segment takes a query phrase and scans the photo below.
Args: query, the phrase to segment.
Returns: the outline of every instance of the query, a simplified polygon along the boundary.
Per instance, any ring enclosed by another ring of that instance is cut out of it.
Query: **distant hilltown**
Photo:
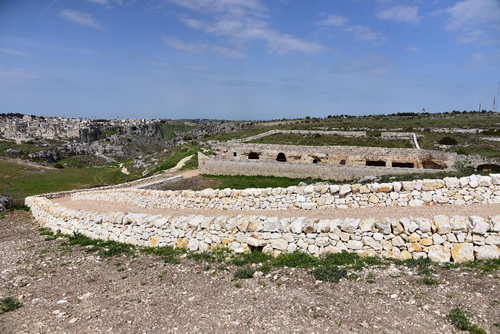
[[[160,120],[140,119],[136,118],[132,119],[113,120],[78,118],[50,117],[16,114],[0,114],[0,136],[9,139],[24,141],[35,139],[67,139],[96,140],[100,133],[109,133],[130,134],[142,128],[157,124],[161,121]]]

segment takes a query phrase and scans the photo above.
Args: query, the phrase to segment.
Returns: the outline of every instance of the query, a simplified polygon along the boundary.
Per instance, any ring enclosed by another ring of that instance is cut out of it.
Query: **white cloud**
[[[330,26],[338,28],[346,32],[352,33],[358,39],[364,41],[368,41],[374,43],[383,42],[386,39],[380,33],[373,31],[370,27],[361,25],[352,25],[346,24],[349,22],[349,18],[337,14],[333,14],[328,16],[325,20],[320,21],[315,24],[325,26]]]
[[[343,26],[344,24],[348,22],[348,18],[339,15],[333,14],[334,15],[329,15],[326,19],[317,23],[319,25],[323,25],[339,27]]]
[[[413,46],[408,46],[407,49],[408,52],[416,52],[420,49],[419,48],[418,46],[411,45]]]
[[[444,10],[445,13],[449,15],[449,20],[446,28],[450,30],[456,30],[461,29],[469,25],[486,24],[493,22],[500,22],[500,2],[497,0],[466,0],[456,3],[455,5]]]
[[[433,15],[439,15],[443,14],[449,16],[445,27],[448,31],[457,32],[459,35],[457,39],[457,43],[462,44],[472,43],[483,37],[486,31],[492,31],[497,39],[500,34],[500,1],[496,0],[466,0],[458,2],[453,6],[434,12]]]
[[[107,6],[110,5],[110,1],[108,0],[88,0],[86,1],[94,3]]]
[[[373,75],[384,75],[388,73],[391,69],[390,62],[386,59],[380,56],[376,55],[365,55],[360,57],[349,60],[339,66],[338,68],[334,69],[334,72],[347,73],[355,73],[362,72]]]
[[[228,48],[223,46],[213,45],[207,42],[202,41],[190,42],[186,42],[171,36],[163,36],[162,39],[165,44],[170,47],[178,50],[187,52],[192,53],[200,53],[206,51],[211,51],[224,56],[232,58],[244,58],[246,55],[237,50]]]
[[[121,5],[133,4],[136,1],[134,0],[127,0],[129,1],[121,0],[86,0],[89,2],[105,6],[109,8],[110,7]]]
[[[375,43],[385,41],[385,37],[369,28],[369,27],[357,25],[352,25],[354,26],[348,26],[344,28],[345,31],[352,32],[355,36],[357,39],[371,42]]]
[[[0,67],[0,83],[13,84],[18,84],[37,79],[40,76],[36,73],[19,68]]]
[[[12,55],[21,56],[28,56],[30,55],[26,53],[21,51],[5,48],[0,48],[0,52],[3,53]]]
[[[60,11],[60,16],[65,19],[76,24],[82,25],[97,29],[103,29],[103,28],[99,22],[95,20],[92,16],[86,13],[67,9],[65,9]]]
[[[166,0],[166,1],[198,13],[209,15],[211,19],[204,19],[194,18],[190,16],[181,16],[181,22],[193,29],[200,30],[213,35],[227,38],[229,42],[239,48],[250,42],[261,41],[266,43],[271,51],[281,54],[292,52],[298,52],[308,54],[314,54],[320,52],[323,48],[320,44],[297,37],[290,34],[286,34],[272,28],[267,20],[268,10],[257,0]]]
[[[419,14],[419,8],[416,6],[411,6],[400,5],[385,9],[377,13],[377,18],[384,20],[390,20],[398,22],[402,22],[414,24],[418,24],[422,18]]]

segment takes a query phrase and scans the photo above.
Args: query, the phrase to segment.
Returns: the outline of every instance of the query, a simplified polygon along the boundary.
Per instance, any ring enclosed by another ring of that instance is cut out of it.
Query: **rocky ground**
[[[21,301],[21,308],[0,315],[0,333],[197,333],[202,332],[225,333],[445,333],[460,332],[451,322],[448,316],[451,309],[458,308],[471,313],[470,320],[490,333],[500,333],[500,305],[499,272],[487,273],[471,268],[440,269],[431,277],[440,284],[431,285],[424,284],[416,269],[393,265],[381,267],[372,266],[354,273],[360,277],[356,280],[341,279],[339,283],[318,282],[306,269],[273,268],[268,275],[234,281],[233,276],[238,267],[206,262],[183,259],[180,264],[165,263],[158,257],[137,252],[136,256],[103,258],[87,252],[85,247],[67,245],[66,237],[48,241],[38,230],[29,213],[11,210],[0,222],[0,298],[13,297]]]

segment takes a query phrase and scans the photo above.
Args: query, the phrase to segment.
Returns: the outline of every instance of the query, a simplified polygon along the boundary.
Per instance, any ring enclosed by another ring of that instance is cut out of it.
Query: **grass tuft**
[[[310,268],[318,264],[319,260],[316,258],[304,252],[296,251],[292,253],[282,253],[272,260],[272,265],[279,267],[285,267],[306,268]]]
[[[7,298],[0,299],[0,314],[15,310],[16,309],[21,305],[19,301],[17,299],[10,297],[5,297]]]
[[[252,277],[256,270],[255,270],[251,268],[242,268],[244,269],[239,269],[235,271],[234,276],[235,279],[247,279]]]
[[[273,259],[272,255],[262,252],[260,252],[254,251],[256,252],[238,254],[238,255],[234,256],[231,262],[235,265],[240,266],[241,266],[249,264],[264,263],[272,259]]]
[[[312,270],[312,274],[315,278],[316,280],[325,281],[336,283],[339,282],[342,277],[347,277],[347,269],[334,266],[334,267],[322,265]]]
[[[486,331],[477,325],[472,323],[469,318],[471,314],[458,308],[454,308],[449,312],[448,317],[454,326],[455,325],[458,329],[465,331],[466,330],[472,333],[477,334],[486,334]]]
[[[141,248],[141,253],[149,255],[155,255],[162,258],[165,263],[173,263],[177,264],[180,263],[179,255],[186,253],[186,250],[181,248],[175,248],[168,246],[164,246],[162,247],[149,247]]]

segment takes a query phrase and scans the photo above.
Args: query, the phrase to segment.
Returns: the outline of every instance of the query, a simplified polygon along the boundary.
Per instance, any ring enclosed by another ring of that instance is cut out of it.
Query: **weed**
[[[322,259],[322,263],[327,266],[339,266],[352,265],[361,260],[361,257],[356,253],[344,251],[340,252],[342,253],[332,253],[328,254]]]
[[[427,276],[426,276],[421,279],[420,279],[416,281],[422,284],[430,286],[435,285],[439,285],[440,283],[440,281],[434,278]]]
[[[154,255],[161,257],[165,263],[173,263],[177,264],[180,263],[178,256],[186,253],[186,250],[179,248],[174,249],[173,247],[168,246],[164,246],[162,247],[151,247],[143,248],[141,249],[141,253],[145,254]]]
[[[372,284],[376,283],[376,281],[372,279],[368,279],[366,282],[370,284]]]
[[[204,271],[207,271],[211,269],[211,266],[210,265],[206,265],[204,268]]]
[[[5,217],[5,212],[1,211],[3,212],[0,212],[0,219],[4,219]]]
[[[251,268],[243,268],[245,269],[240,269],[235,271],[234,276],[235,279],[247,279],[252,277],[255,272],[255,270]]]
[[[498,300],[492,300],[494,301],[490,302],[490,306],[492,306],[492,307],[496,306],[500,304],[500,301]]]
[[[272,259],[272,255],[263,252],[259,252],[255,251],[254,252],[238,254],[231,260],[232,264],[239,266],[247,265],[248,264],[263,263],[268,261]]]
[[[124,267],[121,267],[117,269],[118,272],[122,272],[126,270]]]
[[[281,253],[275,258],[271,261],[272,265],[280,267],[285,267],[306,268],[310,268],[314,266],[318,263],[318,259],[304,252],[296,251],[292,253]]]
[[[405,261],[404,262],[405,265],[410,268],[416,267],[418,270],[419,274],[423,275],[427,275],[431,274],[435,272],[433,268],[432,267],[434,263],[433,262],[430,258],[420,258],[416,259],[409,259]]]
[[[237,288],[242,288],[241,284],[237,283],[236,283],[233,285]]]
[[[261,265],[261,266],[257,268],[257,270],[262,272],[265,275],[269,273],[271,269],[272,268],[271,263],[267,262],[269,263],[265,263]]]
[[[129,244],[120,243],[115,241],[110,240],[106,241],[96,239],[92,239],[78,232],[74,232],[73,235],[68,237],[69,245],[79,245],[83,247],[90,246],[93,246],[87,249],[88,252],[96,252],[97,250],[99,256],[104,257],[110,257],[119,255],[123,254],[128,255],[133,255],[133,246]]]
[[[351,273],[347,275],[346,278],[350,281],[357,281],[359,279],[359,275],[358,275],[354,273]]]
[[[343,277],[347,277],[347,271],[345,268],[326,266],[322,265],[312,270],[312,273],[316,280],[332,282],[336,283],[337,282]]]
[[[486,334],[486,331],[477,325],[472,323],[469,319],[471,316],[471,314],[462,310],[459,308],[454,308],[449,312],[448,316],[450,320],[458,329],[462,330],[466,330],[472,333],[477,334]]]
[[[5,297],[7,298],[0,299],[0,314],[7,312],[12,311],[16,309],[21,305],[19,301],[17,299],[10,297]]]

